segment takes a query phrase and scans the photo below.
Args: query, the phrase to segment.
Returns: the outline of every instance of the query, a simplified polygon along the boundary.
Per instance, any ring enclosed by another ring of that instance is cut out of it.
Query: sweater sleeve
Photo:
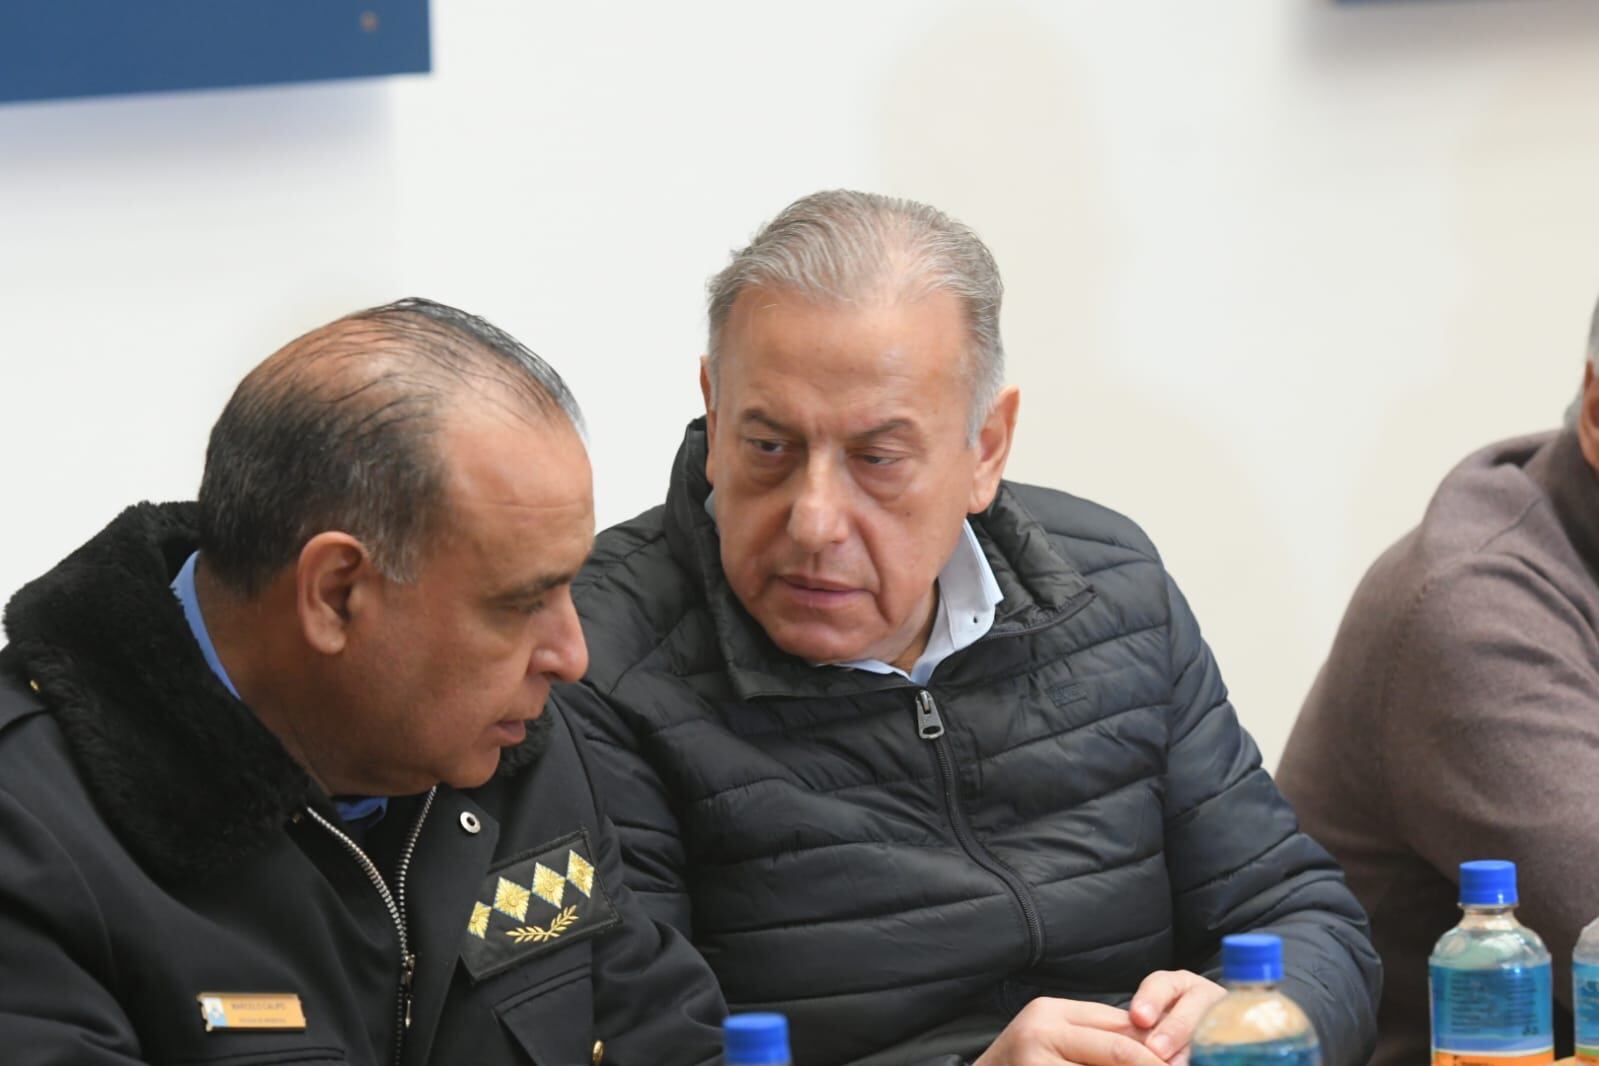
[[[1178,959],[1182,966],[1216,979],[1220,969],[1220,939],[1227,934],[1248,931],[1277,933],[1284,942],[1284,991],[1306,1011],[1316,1027],[1327,1066],[1358,1066],[1369,1058],[1375,1044],[1380,964],[1369,938],[1366,918],[1333,859],[1298,828],[1294,814],[1262,766],[1258,749],[1237,720],[1215,661],[1183,596],[1168,578],[1172,713],[1165,796],[1165,834],[1174,905]]]
[[[1409,847],[1453,881],[1461,861],[1498,857],[1518,863],[1521,920],[1541,935],[1553,954],[1557,973],[1567,972],[1574,943],[1584,924],[1599,916],[1599,886],[1592,877],[1591,857],[1599,848],[1599,823],[1591,815],[1592,783],[1599,774],[1599,645],[1595,625],[1551,580],[1522,559],[1493,554],[1469,556],[1427,582],[1404,618],[1381,693],[1383,734],[1374,757],[1380,757],[1400,832]],[[1570,983],[1555,981],[1555,998],[1569,1007]]]

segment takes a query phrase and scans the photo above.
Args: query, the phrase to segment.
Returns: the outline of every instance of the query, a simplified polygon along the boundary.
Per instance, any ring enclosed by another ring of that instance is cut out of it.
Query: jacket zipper
[[[921,688],[916,695],[917,732],[920,738],[930,744],[934,751],[941,778],[947,813],[958,842],[972,860],[1002,881],[1015,899],[1023,916],[1029,940],[1028,966],[1035,965],[1041,960],[1044,946],[1041,923],[1030,893],[1021,878],[1002,863],[976,838],[959,798],[955,769],[944,740],[945,728],[938,708],[930,691]]]
[[[399,858],[396,870],[396,886],[392,893],[377,866],[355,841],[312,808],[306,808],[309,816],[332,835],[356,861],[380,896],[396,928],[400,950],[400,971],[396,1013],[395,1038],[393,1061],[397,1066],[401,1061],[405,1035],[412,1022],[413,983],[417,962],[416,956],[410,951],[405,897],[408,873],[420,833],[437,793],[436,785],[426,795]]]

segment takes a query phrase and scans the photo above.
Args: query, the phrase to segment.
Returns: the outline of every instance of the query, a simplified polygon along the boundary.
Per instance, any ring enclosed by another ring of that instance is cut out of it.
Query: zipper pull
[[[417,961],[415,954],[407,953],[402,970],[402,986],[404,1002],[404,1028],[409,1029],[412,1024],[412,1005],[413,1001],[412,986]]]
[[[931,693],[924,689],[919,692],[916,699],[917,723],[918,733],[921,739],[931,741],[944,736],[944,726]]]

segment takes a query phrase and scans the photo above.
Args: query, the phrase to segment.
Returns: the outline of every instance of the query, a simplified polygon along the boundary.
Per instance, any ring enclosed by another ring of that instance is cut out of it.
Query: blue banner
[[[421,72],[430,70],[428,0],[3,0],[0,4],[0,102],[263,84]]]

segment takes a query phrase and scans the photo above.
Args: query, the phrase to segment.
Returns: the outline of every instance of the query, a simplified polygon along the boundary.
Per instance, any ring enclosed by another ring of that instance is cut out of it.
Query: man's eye
[[[541,598],[536,600],[522,602],[511,605],[511,609],[517,613],[525,615],[531,615],[539,612],[545,605],[545,600]]]
[[[748,442],[761,456],[780,456],[786,451],[786,443],[778,440],[751,438]]]
[[[884,455],[871,453],[863,453],[858,456],[859,460],[867,465],[880,468],[890,466],[899,461],[899,456]]]

